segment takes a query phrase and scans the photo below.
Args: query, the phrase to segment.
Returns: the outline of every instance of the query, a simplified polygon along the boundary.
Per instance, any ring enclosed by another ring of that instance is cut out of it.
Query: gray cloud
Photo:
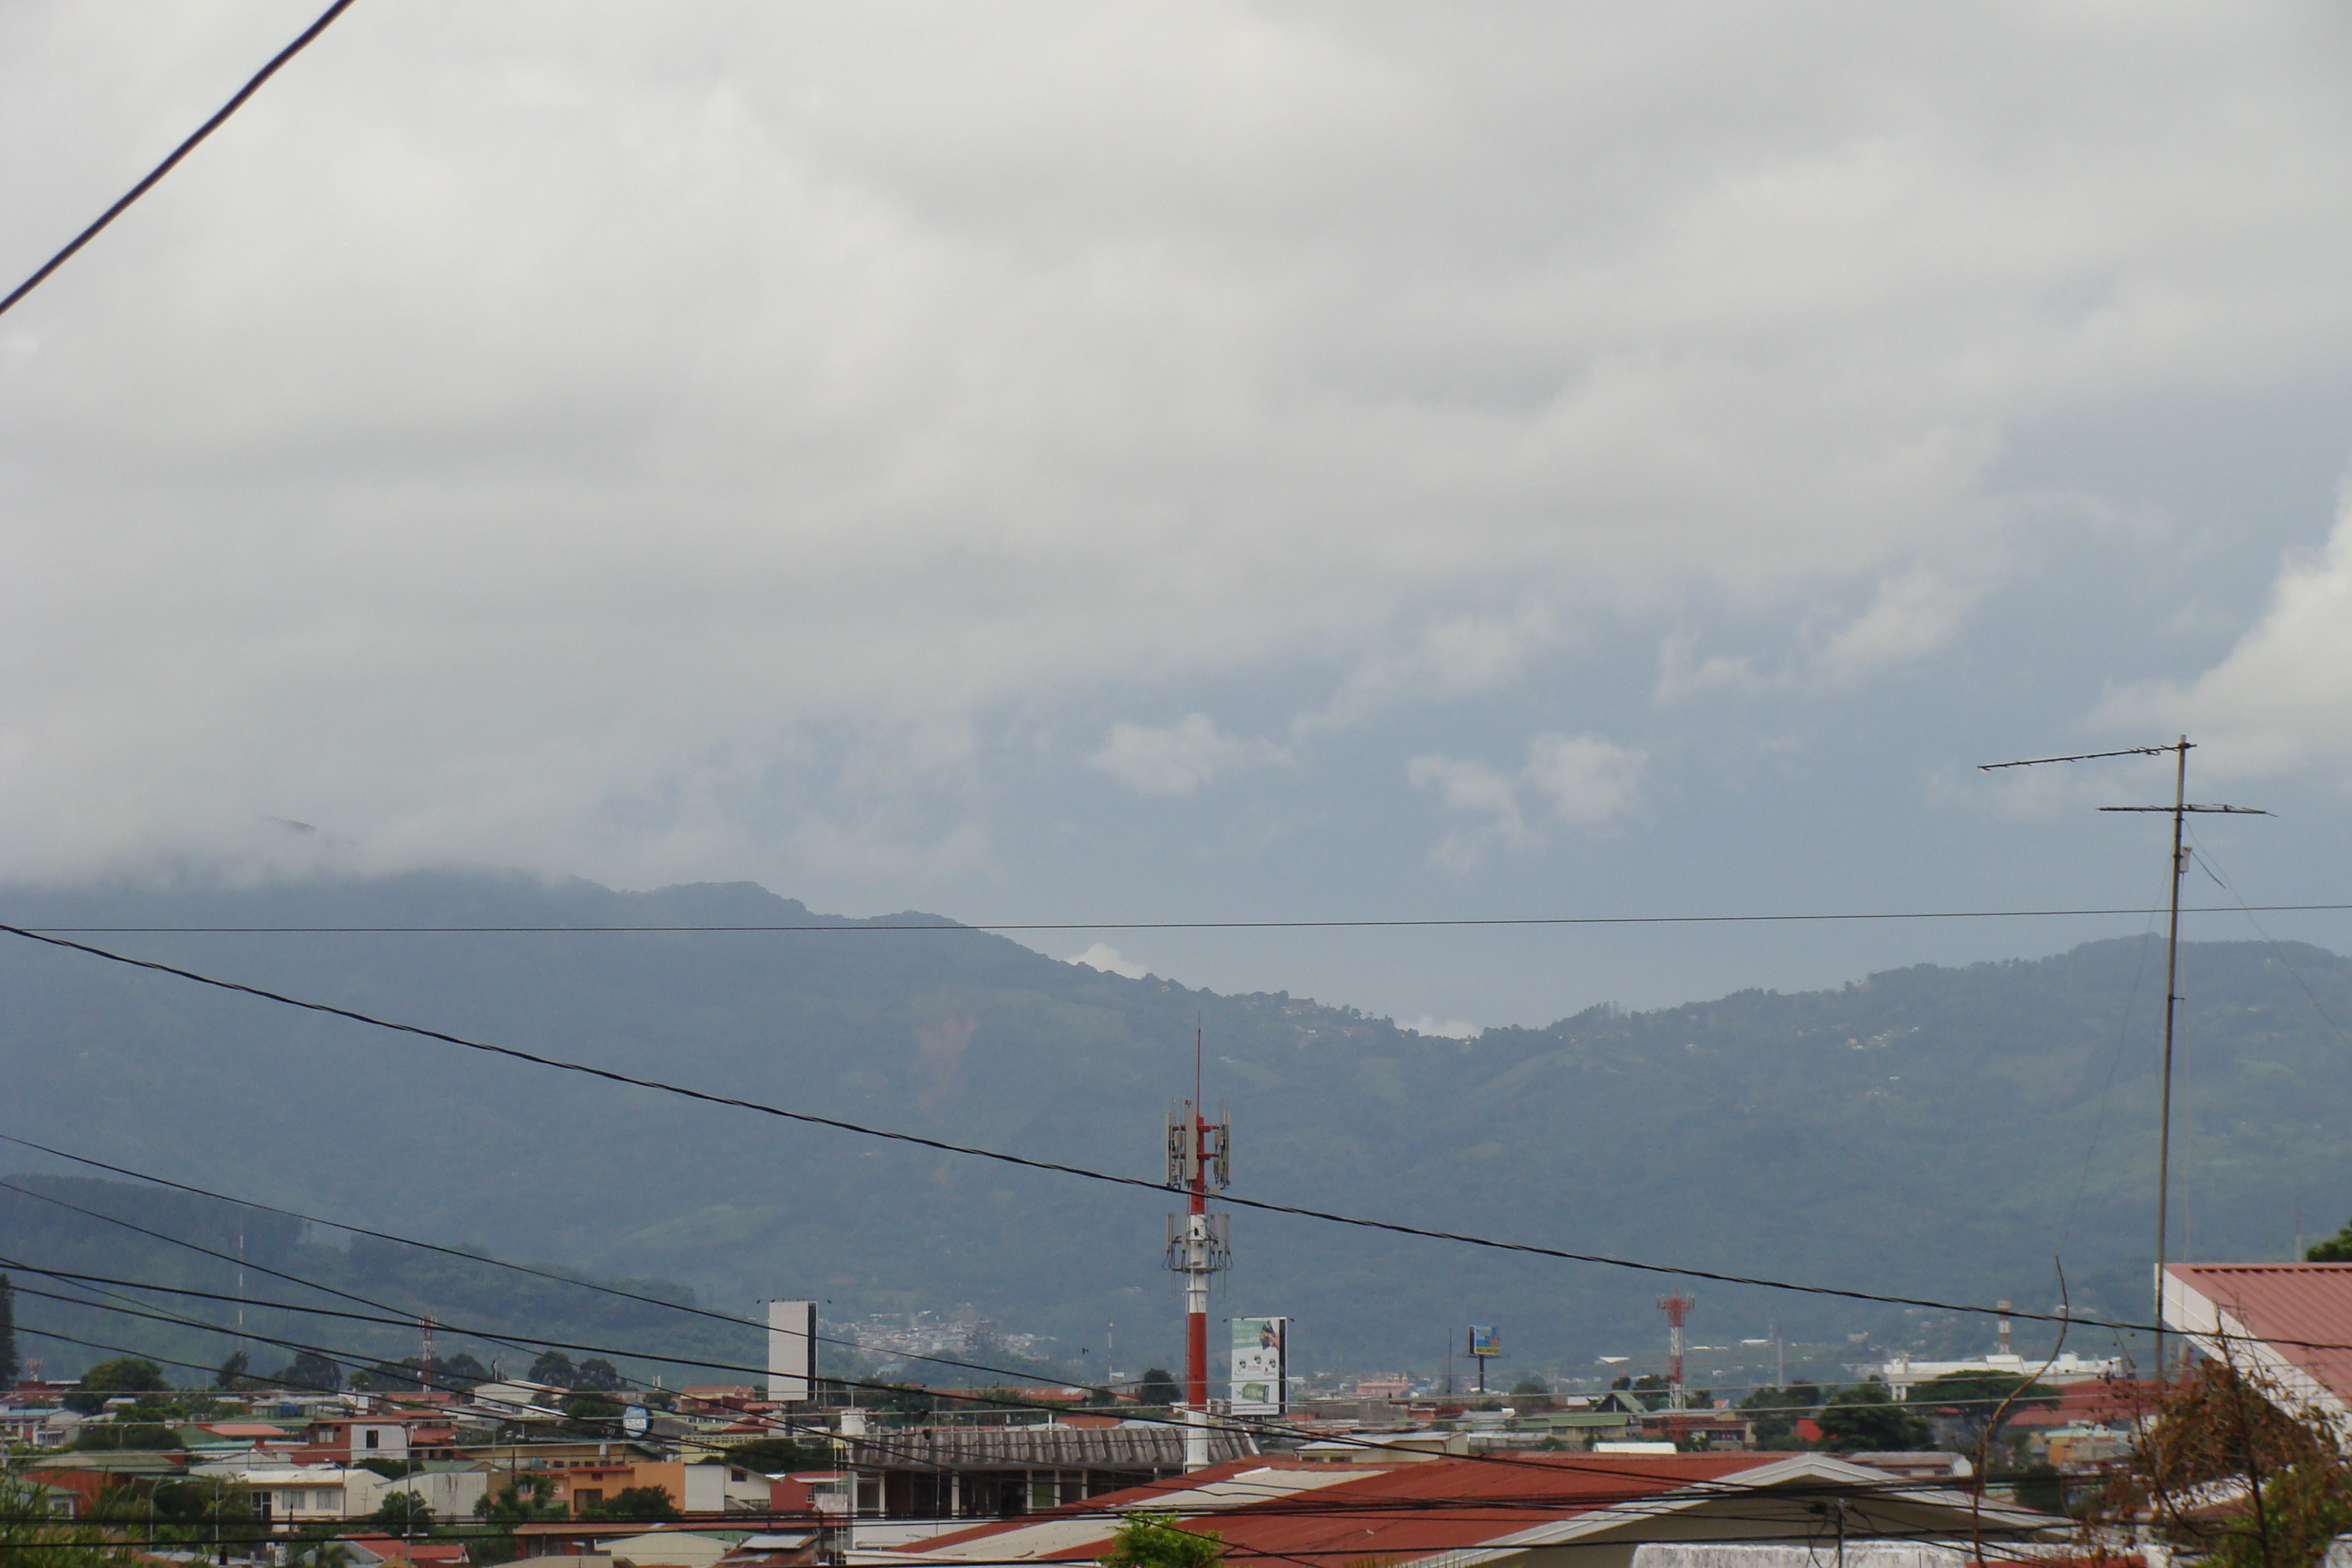
[[[1272,752],[1224,712],[1143,784],[1148,721],[1184,682],[1281,679],[1291,742],[1511,686],[1648,615],[1794,641],[1805,678],[1851,689],[1937,654],[2009,573],[2016,514],[1988,483],[2011,424],[2135,392],[2275,385],[2343,355],[2352,328],[2341,26],[2316,7],[2252,14],[1999,5],[1952,17],[1827,4],[1748,16],[1697,7],[1136,5],[646,7],[546,3],[358,10],[149,202],[0,326],[0,482],[7,488],[0,872],[58,877],[141,863],[167,848],[246,858],[257,814],[321,820],[380,866],[473,857],[644,880],[739,871],[894,883],[1003,874],[995,819],[1012,751],[1173,796]],[[224,2],[156,21],[144,8],[28,4],[0,18],[0,91],[9,133],[7,262],[25,268],[297,24],[299,11]],[[1777,679],[1726,658],[1700,684],[1755,696]],[[1401,729],[1393,756],[1449,755]]]

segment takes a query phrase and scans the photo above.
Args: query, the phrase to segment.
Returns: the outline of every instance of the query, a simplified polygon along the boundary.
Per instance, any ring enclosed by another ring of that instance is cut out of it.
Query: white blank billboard
[[[816,1303],[805,1300],[771,1300],[768,1304],[768,1399],[790,1403],[812,1399],[816,1368]]]

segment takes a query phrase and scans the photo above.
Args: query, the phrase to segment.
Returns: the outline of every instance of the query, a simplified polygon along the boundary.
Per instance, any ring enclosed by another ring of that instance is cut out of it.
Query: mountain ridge
[[[1597,1253],[1947,1300],[2055,1300],[2058,1253],[2078,1309],[2141,1319],[2152,1200],[2152,1082],[2161,949],[2119,938],[2043,958],[1886,970],[1833,991],[1740,993],[1641,1013],[1600,1006],[1538,1029],[1502,1026],[1460,1041],[1279,992],[1229,995],[1079,967],[937,916],[828,917],[746,882],[623,893],[585,882],[445,873],[258,889],[0,891],[11,924],[803,924],[807,931],[106,936],[105,945],[395,1020],[875,1125],[1158,1181],[1158,1118],[1189,1082],[1194,1016],[1210,1038],[1211,1093],[1236,1113],[1236,1191],[1281,1202]],[[0,953],[13,1131],[94,1154],[268,1201],[592,1271],[679,1280],[730,1312],[769,1295],[816,1295],[833,1319],[971,1302],[1078,1364],[1112,1321],[1126,1361],[1172,1352],[1176,1308],[1158,1258],[1164,1199],[752,1118],[304,1016],[17,942]],[[2185,944],[2176,1199],[2189,1244],[2284,1252],[2298,1197],[2316,1235],[2352,1207],[2347,1137],[2325,1113],[2352,1101],[2352,1052],[2313,1007],[2352,1017],[2352,963],[2315,947]],[[1656,1277],[1452,1247],[1242,1210],[1219,1312],[1290,1311],[1315,1365],[1430,1364],[1465,1321],[1502,1321],[1530,1363],[1575,1365],[1599,1353],[1654,1353]],[[1812,1334],[1972,1349],[1980,1329],[1936,1315],[1706,1286],[1695,1331],[1728,1338],[1773,1320]]]

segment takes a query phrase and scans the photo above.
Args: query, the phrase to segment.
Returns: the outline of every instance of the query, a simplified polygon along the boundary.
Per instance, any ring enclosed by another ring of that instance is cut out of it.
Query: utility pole
[[[1222,1107],[1217,1122],[1208,1121],[1201,1103],[1202,1034],[1196,1025],[1195,1096],[1171,1109],[1167,1124],[1167,1185],[1188,1193],[1188,1212],[1168,1220],[1167,1267],[1183,1277],[1187,1316],[1187,1356],[1185,1409],[1187,1469],[1201,1468],[1208,1463],[1209,1384],[1207,1361],[1207,1315],[1211,1276],[1230,1267],[1230,1215],[1209,1214],[1206,1204],[1212,1182],[1221,1191],[1230,1184],[1231,1120]]]
[[[2160,1389],[2167,1379],[2163,1308],[2168,1227],[2169,1133],[2178,992],[2178,960],[2181,888],[2189,857],[2184,844],[2185,817],[2192,814],[2270,815],[2260,808],[2215,804],[2191,804],[2186,801],[2185,781],[2187,752],[2194,747],[2183,733],[2171,744],[1979,765],[1979,772],[2126,756],[2172,754],[2175,758],[2175,799],[2170,805],[2102,806],[2099,811],[2117,813],[2166,813],[2171,816],[2170,877],[2159,1114],[2159,1140],[2155,1279],[2155,1372]]]

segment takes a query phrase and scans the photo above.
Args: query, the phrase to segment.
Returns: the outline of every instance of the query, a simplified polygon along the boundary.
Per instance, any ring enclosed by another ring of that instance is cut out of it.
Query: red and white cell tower
[[[1696,1304],[1694,1299],[1676,1291],[1658,1298],[1657,1307],[1666,1315],[1669,1327],[1668,1409],[1681,1411],[1688,1408],[1685,1375],[1685,1344],[1684,1331],[1688,1312]]]
[[[1230,1215],[1209,1214],[1206,1202],[1212,1184],[1221,1191],[1230,1184],[1231,1117],[1222,1107],[1216,1121],[1207,1120],[1200,1101],[1199,1073],[1200,1040],[1196,1030],[1196,1088],[1194,1100],[1172,1106],[1167,1123],[1167,1185],[1189,1193],[1188,1212],[1168,1218],[1167,1267],[1183,1277],[1187,1316],[1187,1362],[1184,1400],[1196,1423],[1206,1416],[1209,1397],[1207,1319],[1211,1276],[1230,1265]]]

